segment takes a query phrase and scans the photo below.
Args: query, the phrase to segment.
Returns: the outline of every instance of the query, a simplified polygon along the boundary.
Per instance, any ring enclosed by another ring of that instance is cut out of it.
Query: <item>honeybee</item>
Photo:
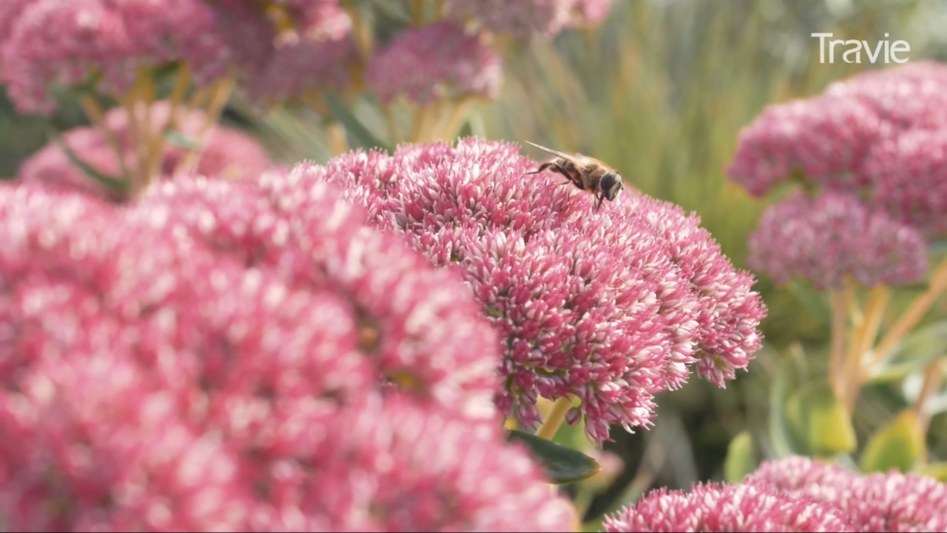
[[[597,200],[596,211],[600,208],[605,199],[610,201],[614,200],[624,187],[620,174],[614,169],[594,158],[580,154],[569,155],[528,141],[524,141],[528,144],[556,156],[554,160],[541,164],[536,170],[523,174],[527,175],[536,174],[548,169],[564,176],[568,181],[562,184],[572,184],[581,190],[591,192]]]

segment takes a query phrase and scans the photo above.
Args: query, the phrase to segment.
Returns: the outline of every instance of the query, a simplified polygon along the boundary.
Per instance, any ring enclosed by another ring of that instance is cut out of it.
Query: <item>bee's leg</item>
[[[531,175],[540,173],[550,168],[554,171],[558,171],[558,167],[552,162],[548,162],[540,165],[536,170],[524,173],[523,175]]]
[[[598,212],[601,207],[603,202],[605,198],[605,194],[601,194],[599,195],[598,196],[598,200],[595,211]]]

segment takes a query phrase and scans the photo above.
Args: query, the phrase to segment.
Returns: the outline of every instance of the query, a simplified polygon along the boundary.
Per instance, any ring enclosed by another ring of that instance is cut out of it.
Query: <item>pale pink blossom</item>
[[[792,496],[769,487],[750,484],[737,485],[697,484],[688,491],[660,489],[653,490],[633,504],[604,519],[602,531],[614,533],[624,532],[842,532],[851,530],[851,525],[834,506],[798,496]]]
[[[526,39],[535,34],[550,39],[565,28],[593,25],[603,20],[611,8],[611,0],[480,0],[473,2],[462,0],[446,0],[445,9],[448,18],[471,21],[479,30],[509,34],[520,39]]]
[[[370,60],[365,73],[366,81],[385,103],[401,95],[413,103],[424,105],[440,99],[455,99],[466,96],[493,98],[497,97],[502,75],[499,56],[485,45],[479,34],[465,32],[461,25],[449,21],[443,21],[419,28],[408,28],[398,34]]]
[[[826,192],[812,199],[799,192],[767,209],[749,239],[749,263],[755,270],[770,275],[779,283],[786,283],[795,278],[807,280],[820,289],[839,288],[847,275],[867,286],[882,284],[900,285],[914,283],[923,279],[928,267],[925,239],[919,231],[890,217],[879,209],[873,209],[849,194]]]
[[[0,470],[0,515],[5,529],[18,530],[445,530],[478,529],[555,531],[573,528],[576,516],[566,500],[554,496],[526,449],[506,444],[490,401],[496,387],[497,341],[461,281],[408,250],[398,237],[365,226],[364,214],[326,183],[307,180],[303,171],[268,174],[257,182],[188,177],[159,185],[131,204],[121,206],[40,184],[0,186],[0,269],[6,279],[0,300]]]

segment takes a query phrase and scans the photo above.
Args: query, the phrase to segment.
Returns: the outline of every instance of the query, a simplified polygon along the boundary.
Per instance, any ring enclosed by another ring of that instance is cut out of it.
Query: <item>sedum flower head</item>
[[[755,270],[766,273],[780,283],[786,283],[797,277],[808,280],[821,289],[841,287],[847,275],[867,286],[882,284],[909,284],[923,279],[928,267],[925,240],[915,228],[894,220],[882,211],[872,209],[849,194],[826,192],[813,199],[798,193],[767,209],[749,240],[749,263]]]
[[[480,35],[467,33],[459,24],[449,21],[443,21],[419,28],[409,28],[400,33],[371,59],[366,69],[365,76],[367,83],[383,101],[388,102],[401,95],[413,103],[424,105],[440,99],[453,99],[469,96],[495,98],[499,89],[502,74],[499,56],[485,45]]]
[[[862,199],[871,210],[882,210],[895,220],[917,228],[927,239],[947,232],[947,198],[945,152],[947,146],[947,66],[928,60],[862,74],[831,84],[822,95],[768,107],[756,120],[741,132],[738,149],[728,170],[730,178],[758,197],[787,180],[800,180],[809,189],[845,193]],[[821,248],[809,253],[824,253]]]
[[[611,7],[611,0],[482,0],[474,3],[461,0],[448,0],[445,5],[447,17],[458,20],[470,20],[479,30],[491,32],[505,33],[524,40],[535,34],[550,38],[566,28],[598,24],[604,19]]]
[[[805,497],[818,502],[835,506],[839,512],[851,525],[851,531],[875,532],[890,531],[947,531],[947,485],[932,478],[897,472],[862,474],[848,470],[838,465],[798,456],[784,459],[765,463],[743,483],[763,486],[770,486],[791,497]]]
[[[566,500],[552,497],[525,450],[505,444],[489,408],[495,384],[496,341],[460,281],[411,253],[396,237],[365,226],[363,216],[326,183],[310,183],[292,173],[268,175],[258,183],[188,177],[159,186],[129,206],[113,206],[93,197],[36,186],[0,186],[0,268],[6,280],[0,298],[0,317],[5,325],[0,351],[0,512],[5,530],[188,530],[491,529],[562,530],[572,527],[575,518]],[[507,511],[527,508],[527,515]]]
[[[21,111],[50,112],[54,105],[48,90],[55,85],[73,85],[93,76],[101,76],[105,88],[111,93],[121,93],[131,86],[138,67],[148,68],[178,61],[187,62],[196,82],[206,83],[225,75],[231,55],[216,29],[216,20],[210,7],[202,0],[74,0],[33,0],[14,13],[10,33],[0,38],[0,78],[9,85],[9,96]]]
[[[140,200],[140,210],[151,221],[183,232],[221,256],[249,267],[272,270],[293,287],[337,292],[351,302],[349,314],[357,324],[364,356],[373,363],[379,379],[409,395],[453,407],[468,417],[491,418],[495,413],[490,401],[497,384],[494,369],[498,359],[496,339],[458,277],[452,273],[433,270],[425,259],[406,249],[398,237],[385,235],[363,225],[364,214],[341,200],[331,187],[306,178],[304,167],[293,171],[265,173],[255,182],[236,183],[209,179],[181,180],[163,183]]]
[[[573,187],[560,187],[550,174],[524,178],[537,164],[519,155],[515,145],[469,138],[452,147],[441,143],[401,147],[392,157],[375,152],[353,152],[331,161],[327,166],[302,170],[314,180],[324,179],[343,184],[351,196],[366,205],[371,221],[398,232],[436,264],[461,273],[499,334],[504,356],[499,369],[504,382],[498,394],[499,407],[529,427],[538,423],[537,397],[554,399],[573,395],[582,401],[566,415],[572,424],[583,418],[589,436],[599,442],[608,438],[609,423],[629,428],[649,425],[654,413],[654,394],[683,385],[696,361],[704,376],[720,384],[738,368],[744,368],[761,341],[757,326],[765,311],[757,294],[751,291],[752,277],[734,270],[707,232],[675,206],[632,193],[623,196],[596,213],[592,196]]]
[[[81,127],[65,132],[60,141],[52,142],[24,161],[19,170],[18,178],[26,182],[39,182],[107,195],[108,191],[78,166],[62,147],[63,143],[74,156],[97,172],[113,177],[121,178],[124,172],[129,172],[141,165],[140,144],[136,141],[126,108],[118,107],[107,112],[103,122],[108,135],[99,128]],[[255,139],[235,129],[216,126],[210,129],[199,148],[200,153],[193,173],[238,180],[254,178],[270,166],[269,158]],[[155,136],[164,135],[164,131],[173,131],[190,143],[198,144],[202,140],[199,136],[206,119],[203,113],[195,111],[171,117],[171,106],[163,101],[151,105],[146,112]],[[181,144],[166,143],[157,170],[160,178],[170,178],[177,172],[189,153]],[[121,153],[116,153],[116,143]]]
[[[752,532],[782,532],[791,531],[832,532],[851,531],[851,526],[833,506],[799,496],[792,496],[769,487],[750,484],[735,485],[697,484],[688,491],[658,489],[647,494],[633,504],[604,519],[602,530],[606,532]]]
[[[930,237],[947,234],[947,144],[947,119],[943,128],[937,129],[915,129],[885,140],[877,145],[864,166],[872,181],[872,200],[895,218],[921,230],[925,235]]]

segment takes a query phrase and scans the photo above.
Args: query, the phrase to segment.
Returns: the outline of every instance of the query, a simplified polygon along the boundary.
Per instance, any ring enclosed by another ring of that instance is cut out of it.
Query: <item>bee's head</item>
[[[614,200],[621,191],[623,187],[622,179],[617,173],[609,172],[603,176],[600,182],[600,186],[602,190],[604,198],[610,201]]]

